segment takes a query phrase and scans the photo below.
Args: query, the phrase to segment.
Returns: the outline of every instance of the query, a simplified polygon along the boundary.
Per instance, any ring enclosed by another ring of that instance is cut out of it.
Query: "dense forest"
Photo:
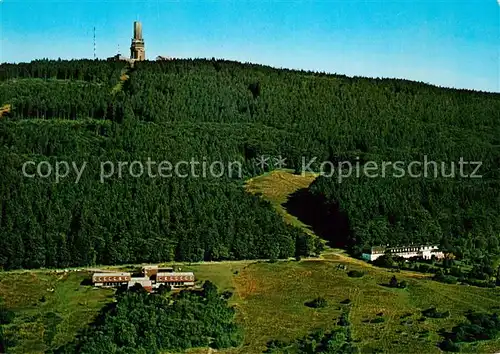
[[[5,269],[180,260],[192,261],[252,258],[279,258],[316,253],[315,242],[296,228],[286,225],[267,203],[241,189],[244,179],[269,170],[254,164],[260,155],[285,157],[289,168],[301,171],[305,160],[311,170],[319,171],[322,161],[341,162],[421,161],[424,155],[435,161],[482,161],[481,178],[348,178],[339,183],[336,178],[320,177],[304,195],[320,207],[322,236],[357,253],[365,246],[390,243],[438,242],[466,258],[499,254],[500,158],[500,98],[499,94],[447,89],[410,81],[373,79],[278,69],[213,59],[139,63],[128,69],[124,63],[97,61],[36,61],[28,64],[0,65],[0,105],[11,104],[12,111],[0,118],[0,199],[0,263]],[[128,168],[122,177],[115,172],[102,181],[102,162],[145,161],[149,158],[154,161],[220,161],[241,163],[241,173],[226,173],[221,177],[193,178],[131,177]],[[28,172],[33,173],[38,162],[49,161],[52,167],[60,160],[86,167],[79,179],[73,167],[65,179],[23,177],[22,168],[26,161],[34,161]],[[316,210],[298,198],[295,208]],[[125,69],[129,79],[120,83]]]

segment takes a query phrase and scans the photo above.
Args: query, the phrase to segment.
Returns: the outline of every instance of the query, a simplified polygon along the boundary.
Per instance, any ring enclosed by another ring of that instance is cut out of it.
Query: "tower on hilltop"
[[[146,59],[145,56],[145,49],[144,40],[142,37],[142,25],[140,22],[136,21],[134,23],[134,35],[132,39],[131,48],[131,59],[139,61],[142,61]]]

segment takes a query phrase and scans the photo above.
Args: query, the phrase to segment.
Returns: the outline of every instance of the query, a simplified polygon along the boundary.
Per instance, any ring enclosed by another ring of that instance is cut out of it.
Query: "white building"
[[[430,259],[434,256],[435,258],[440,259],[444,258],[444,253],[440,251],[438,246],[432,245],[422,245],[418,246],[413,245],[409,246],[391,247],[376,246],[362,253],[362,258],[368,261],[373,261],[383,255],[387,253],[394,257],[412,258],[415,257],[426,259]]]

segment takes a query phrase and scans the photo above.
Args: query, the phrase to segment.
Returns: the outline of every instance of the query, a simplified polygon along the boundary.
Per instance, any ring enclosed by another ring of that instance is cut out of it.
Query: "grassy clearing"
[[[50,349],[54,349],[74,339],[77,333],[88,325],[95,317],[104,305],[113,300],[114,290],[97,290],[90,286],[81,285],[82,281],[90,276],[86,272],[56,273],[7,273],[0,273],[0,295],[5,301],[7,307],[15,312],[16,316],[14,322],[5,328],[6,337],[16,343],[15,347],[10,349],[8,353],[40,353]]]
[[[9,104],[5,104],[1,107],[0,108],[0,117],[2,117],[2,115],[10,113],[11,109],[11,105]]]
[[[494,311],[500,304],[500,290],[443,284],[427,279],[415,277],[410,273],[393,273],[384,269],[362,266],[348,262],[344,258],[331,254],[326,259],[270,263],[262,262],[235,264],[226,263],[193,265],[185,268],[193,271],[202,279],[210,279],[220,287],[234,292],[231,302],[237,309],[237,320],[245,329],[245,341],[243,347],[220,352],[233,354],[262,353],[268,340],[277,339],[291,341],[302,337],[317,328],[334,329],[343,308],[349,306],[353,337],[363,353],[378,349],[386,353],[440,353],[437,344],[441,339],[437,332],[443,328],[448,330],[465,319],[464,315],[467,310]],[[463,349],[473,353],[492,353],[500,348],[500,340],[496,340]],[[427,319],[421,322],[421,311],[433,306],[440,311],[450,311],[451,317],[444,319]],[[400,280],[406,280],[409,284],[408,289],[393,289],[384,286],[394,274]],[[327,308],[313,309],[303,304],[319,296],[324,297],[328,302]],[[360,270],[366,274],[361,278],[349,278],[346,270],[337,270],[337,264],[345,264],[349,270]],[[367,323],[377,317],[385,318],[383,323]],[[207,349],[196,349],[191,353],[207,353]],[[349,305],[340,304],[347,299],[352,300]]]
[[[127,66],[123,68],[120,74],[120,81],[112,88],[111,93],[113,95],[115,95],[122,90],[123,86],[123,85],[129,78],[128,71],[129,73],[129,67]]]
[[[276,170],[264,175],[249,179],[246,183],[245,187],[247,191],[253,194],[258,194],[271,203],[278,213],[283,216],[286,222],[298,227],[302,228],[307,232],[312,234],[312,232],[307,225],[302,222],[296,217],[288,213],[283,204],[286,203],[289,195],[301,189],[306,188],[311,184],[318,175],[311,173],[307,173],[303,176],[294,174],[288,170]]]

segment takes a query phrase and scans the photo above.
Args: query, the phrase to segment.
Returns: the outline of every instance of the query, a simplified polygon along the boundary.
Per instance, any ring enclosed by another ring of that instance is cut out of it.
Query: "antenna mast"
[[[96,40],[95,29],[95,25],[93,28],[93,55],[95,61],[96,59]]]

